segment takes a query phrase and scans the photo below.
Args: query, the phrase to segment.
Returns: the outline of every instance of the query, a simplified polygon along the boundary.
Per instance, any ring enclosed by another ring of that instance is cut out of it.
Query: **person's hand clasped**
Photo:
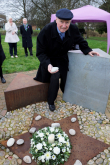
[[[15,33],[15,31],[13,31],[12,34],[13,36]]]
[[[54,71],[56,72],[51,72],[51,71],[53,67],[50,63],[48,66],[48,72],[52,74],[53,74],[59,71],[60,70]]]
[[[97,52],[92,51],[88,53],[89,55],[93,57],[95,55],[100,56],[98,52]]]

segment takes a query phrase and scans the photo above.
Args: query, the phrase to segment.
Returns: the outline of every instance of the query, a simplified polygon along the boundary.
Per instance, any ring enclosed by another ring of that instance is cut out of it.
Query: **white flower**
[[[55,132],[58,132],[58,129],[56,129]]]
[[[42,156],[40,156],[39,155],[38,160],[41,160]]]
[[[65,141],[64,137],[61,136],[59,139],[59,143],[60,142],[64,143]]]
[[[39,133],[39,136],[42,138],[44,135],[44,133]]]
[[[56,156],[54,155],[52,155],[52,159],[55,160],[56,158]]]
[[[51,152],[46,152],[45,155],[46,160],[52,159],[51,158]]]
[[[46,134],[47,135],[49,135],[48,131]]]
[[[62,146],[62,143],[59,143],[60,146]]]
[[[52,150],[52,148],[51,148],[48,150]]]
[[[37,149],[40,150],[42,149],[42,143],[38,143],[37,145]]]
[[[47,143],[43,142],[43,145],[46,146],[46,144]]]
[[[61,160],[64,161],[64,159]]]
[[[45,138],[41,138],[42,142],[44,139]]]
[[[45,155],[42,155],[41,158],[42,162],[45,162]]]
[[[60,148],[56,147],[54,147],[53,152],[58,155],[60,152]]]
[[[54,131],[54,127],[50,127],[50,131],[53,132]]]
[[[67,149],[67,150],[70,154],[71,150],[68,148]]]
[[[38,149],[36,149],[35,151],[37,154],[38,150]]]
[[[70,144],[67,140],[66,145],[69,146],[70,146]]]
[[[59,139],[61,136],[61,134],[59,133],[56,135]]]
[[[55,143],[53,143],[52,146],[53,148],[55,145]]]
[[[31,158],[34,159],[34,156]]]
[[[64,147],[62,150],[63,154],[66,150]]]

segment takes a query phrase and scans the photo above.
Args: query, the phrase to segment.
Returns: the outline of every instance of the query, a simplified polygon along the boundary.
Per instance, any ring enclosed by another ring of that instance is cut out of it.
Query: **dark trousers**
[[[27,47],[24,47],[25,55],[28,55]],[[32,53],[32,47],[28,48],[28,49],[30,53],[30,55],[34,55]]]
[[[51,75],[49,87],[48,94],[48,104],[53,105],[55,100],[56,99],[59,88],[59,78],[61,78],[60,89],[61,87],[62,92],[64,92],[65,85],[67,76],[67,72],[66,70],[65,74],[61,75],[60,72],[59,72],[52,74]]]
[[[0,64],[0,77],[3,78],[2,67]]]
[[[17,55],[17,43],[8,43],[9,45],[9,51],[11,56],[13,56],[13,48],[14,50],[14,55]]]

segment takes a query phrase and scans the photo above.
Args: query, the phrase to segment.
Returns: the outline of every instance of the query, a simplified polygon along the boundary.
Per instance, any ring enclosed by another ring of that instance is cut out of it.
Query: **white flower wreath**
[[[36,163],[39,165],[57,165],[64,164],[65,160],[66,162],[69,157],[71,152],[72,144],[71,146],[70,141],[68,135],[64,132],[63,132],[61,128],[51,127],[46,127],[42,129],[39,129],[41,130],[35,132],[32,136],[31,141],[31,145],[30,152],[32,155],[32,159],[33,159],[38,162]],[[54,134],[55,138],[55,140],[53,144],[48,143],[48,137],[50,134]]]

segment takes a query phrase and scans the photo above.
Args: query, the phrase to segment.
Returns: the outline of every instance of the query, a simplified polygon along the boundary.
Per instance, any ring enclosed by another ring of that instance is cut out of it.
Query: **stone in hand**
[[[76,133],[77,132],[73,129],[70,129],[69,131],[70,135],[75,135]]]
[[[82,163],[78,160],[77,159],[74,165],[82,165]]]
[[[30,133],[34,133],[36,130],[35,126],[34,128],[33,126],[29,131]]]
[[[31,164],[29,163],[33,162],[31,161],[31,157],[29,156],[25,156],[23,159],[25,163]]]
[[[24,141],[23,139],[18,139],[16,143],[18,144],[16,145],[21,145],[25,142]]]
[[[15,143],[15,139],[14,138],[10,138],[7,142],[7,146],[10,147]]]
[[[52,67],[51,71],[52,73],[58,71],[60,69],[57,67]]]
[[[60,127],[60,123],[53,123],[52,122],[51,127]]]
[[[40,120],[41,118],[41,116],[39,115],[34,119],[36,120]]]
[[[75,122],[76,120],[76,118],[74,116],[72,119],[71,117],[71,122]]]

